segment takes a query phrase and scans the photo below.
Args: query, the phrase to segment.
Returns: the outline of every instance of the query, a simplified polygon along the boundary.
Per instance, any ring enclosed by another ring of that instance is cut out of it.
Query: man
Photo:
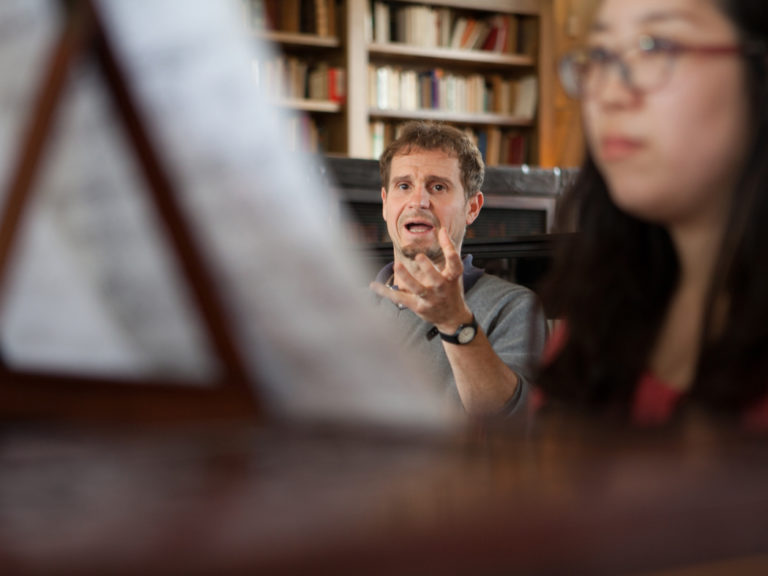
[[[522,403],[532,364],[542,349],[545,323],[532,291],[488,274],[473,266],[471,254],[461,260],[460,253],[466,229],[479,215],[484,199],[481,189],[484,176],[484,165],[479,151],[467,136],[458,129],[437,123],[411,122],[404,127],[400,136],[387,147],[380,159],[383,213],[394,249],[394,262],[385,267],[371,285],[377,303],[401,328],[407,346],[421,349],[448,393],[457,395],[469,415],[482,417],[512,412]]]

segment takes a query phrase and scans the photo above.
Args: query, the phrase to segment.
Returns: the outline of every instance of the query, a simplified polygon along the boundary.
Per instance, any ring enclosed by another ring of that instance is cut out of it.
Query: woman
[[[553,339],[538,381],[546,401],[615,411],[641,424],[670,421],[683,405],[694,405],[768,424],[768,272],[763,264],[768,255],[768,81],[766,77],[768,16],[763,0],[603,0],[584,49],[567,55],[560,65],[564,88],[581,101],[588,153],[577,182],[562,203],[560,226],[579,229],[578,237],[559,254],[543,296],[564,320]]]

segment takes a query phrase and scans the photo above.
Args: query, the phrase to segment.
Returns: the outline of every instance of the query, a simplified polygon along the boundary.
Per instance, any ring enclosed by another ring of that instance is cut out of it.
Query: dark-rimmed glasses
[[[621,52],[613,51],[603,47],[584,47],[568,53],[560,60],[558,70],[562,86],[568,95],[577,99],[588,98],[598,92],[612,68],[616,67],[624,84],[632,90],[639,93],[647,93],[662,88],[668,81],[677,58],[682,55],[716,56],[729,55],[750,55],[766,53],[763,47],[740,45],[703,45],[693,46],[645,35],[641,35],[634,45]]]

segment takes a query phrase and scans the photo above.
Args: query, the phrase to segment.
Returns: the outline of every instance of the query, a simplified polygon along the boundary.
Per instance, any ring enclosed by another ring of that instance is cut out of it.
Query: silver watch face
[[[476,333],[475,327],[470,325],[471,326],[464,326],[459,333],[457,337],[460,344],[464,344],[468,343],[472,341]]]

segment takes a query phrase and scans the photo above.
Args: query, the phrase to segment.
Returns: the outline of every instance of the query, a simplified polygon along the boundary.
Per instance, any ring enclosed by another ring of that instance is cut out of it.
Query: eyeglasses
[[[688,54],[704,56],[739,55],[765,54],[765,48],[757,46],[731,45],[688,46],[673,41],[642,35],[638,39],[636,44],[621,52],[614,51],[601,47],[587,47],[575,50],[567,54],[560,60],[558,69],[561,82],[567,94],[576,99],[587,98],[597,93],[605,81],[612,67],[616,67],[624,84],[635,92],[646,93],[662,88],[668,81],[677,58],[682,55]]]

